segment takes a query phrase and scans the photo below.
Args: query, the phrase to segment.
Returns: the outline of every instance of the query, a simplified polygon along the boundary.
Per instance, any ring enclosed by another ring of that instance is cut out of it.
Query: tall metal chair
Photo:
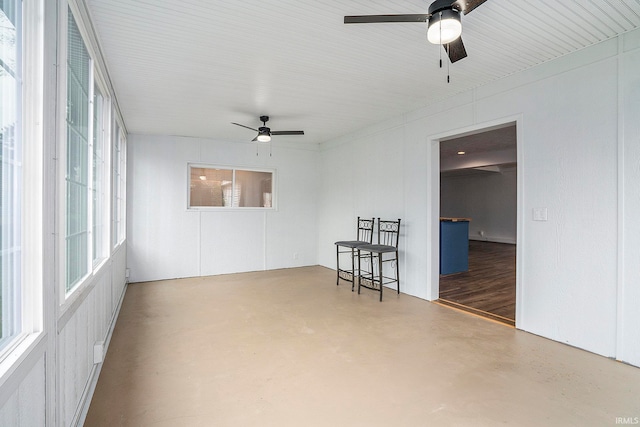
[[[336,247],[337,265],[336,263],[337,276],[336,285],[339,285],[340,279],[352,283],[352,292],[354,291],[355,279],[355,260],[357,256],[356,250],[360,245],[372,244],[374,224],[374,218],[368,219],[362,219],[358,216],[357,221],[357,235],[356,240],[348,241],[341,241],[335,242]],[[347,270],[340,267],[340,255],[345,253],[350,253],[351,263],[351,269]],[[360,266],[358,262],[358,272],[359,274]],[[341,250],[341,248],[347,248],[347,250]]]
[[[400,294],[399,275],[399,270],[398,245],[401,220],[393,221],[381,220],[378,217],[378,244],[373,244],[361,245],[357,247],[358,259],[364,258],[368,258],[372,261],[369,263],[370,271],[364,270],[360,270],[358,278],[358,294],[360,294],[360,288],[363,287],[381,292],[380,293],[380,301],[382,301],[383,289],[384,285],[392,283],[397,283],[397,293]],[[391,268],[396,277],[384,276],[383,271],[383,265],[386,263],[391,263]],[[391,254],[391,257],[384,258],[386,254]]]

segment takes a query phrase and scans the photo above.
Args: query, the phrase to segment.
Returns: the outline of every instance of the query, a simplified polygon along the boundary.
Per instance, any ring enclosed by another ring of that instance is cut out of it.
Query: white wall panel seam
[[[617,244],[617,280],[616,287],[617,291],[616,312],[616,346],[614,355],[617,360],[626,360],[624,339],[625,335],[625,253],[625,237],[624,233],[625,225],[625,168],[624,145],[625,140],[624,129],[625,124],[624,93],[623,81],[625,81],[624,76],[624,35],[618,38],[618,52],[616,64],[617,70],[616,76],[617,78],[617,165],[618,169],[617,174],[618,185],[617,198],[617,217],[618,221],[617,228],[618,239]]]

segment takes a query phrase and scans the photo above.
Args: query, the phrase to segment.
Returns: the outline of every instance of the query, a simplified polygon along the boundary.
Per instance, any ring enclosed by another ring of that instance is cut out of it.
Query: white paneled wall
[[[54,413],[58,420],[54,423],[52,419],[47,419],[48,425],[80,425],[88,408],[93,390],[97,381],[101,364],[94,364],[94,343],[103,342],[107,347],[126,286],[125,271],[126,247],[123,243],[113,254],[111,258],[93,279],[79,300],[65,313],[60,317],[58,325],[59,331],[54,338],[55,348],[47,348],[45,339],[33,352],[41,355],[36,363],[23,374],[24,369],[20,367],[10,380],[4,383],[0,395],[4,399],[0,404],[0,426],[45,426],[45,408],[49,405],[55,406]],[[45,357],[55,358],[55,372],[45,376]],[[55,395],[45,395],[45,385],[47,381],[56,381]]]
[[[621,237],[619,244],[623,259],[619,260],[622,270],[620,275],[618,297],[620,306],[618,316],[619,323],[618,338],[619,358],[640,367],[640,290],[640,269],[638,265],[640,258],[640,246],[638,242],[640,234],[640,222],[637,217],[640,209],[640,120],[640,33],[636,31],[633,38],[629,37],[625,40],[625,52],[621,59],[622,84],[619,91],[622,115],[619,119],[621,133],[619,137],[619,166],[622,170],[620,176],[622,183],[622,210],[619,216]]]
[[[44,356],[42,356],[31,370],[0,409],[0,426],[45,426],[45,392],[44,381],[45,373]]]
[[[129,151],[128,188],[128,263],[132,282],[230,273],[312,265],[317,263],[318,151],[273,145],[271,157],[266,146],[261,146],[257,156],[255,144],[169,136],[130,135],[128,142]],[[187,209],[188,163],[196,163],[222,166],[275,169],[276,174],[277,210],[234,210],[196,211]]]
[[[104,319],[108,322],[115,322],[114,316],[117,315],[117,311],[124,295],[126,285],[128,281],[126,275],[126,263],[127,259],[126,244],[125,244],[112,254],[111,265],[111,283],[109,287],[104,289],[105,293],[104,297],[106,310],[105,314],[108,318]],[[110,304],[106,302],[110,295],[111,299]],[[104,329],[103,334],[107,331]],[[109,323],[104,324],[109,326]]]
[[[62,317],[64,323],[59,324],[59,342],[57,351],[59,387],[58,412],[65,425],[74,425],[85,415],[99,372],[100,365],[94,363],[94,344],[101,342],[108,346],[111,330],[115,322],[120,303],[124,295],[126,250],[125,245],[121,245],[112,255],[112,260],[96,275],[84,300],[71,315]]]
[[[438,253],[439,179],[438,138],[518,120],[518,293],[517,326],[522,329],[607,356],[639,365],[638,305],[640,298],[637,258],[640,247],[634,214],[640,208],[638,166],[640,159],[638,118],[640,114],[638,90],[640,31],[635,31],[529,70],[384,123],[375,128],[323,144],[318,253],[320,265],[336,268],[332,242],[353,234],[353,220],[357,215],[401,217],[405,224],[401,255],[404,259],[402,290],[410,294],[427,298],[437,298],[437,265],[432,264]],[[548,221],[533,221],[531,211],[538,207],[548,208]],[[339,209],[332,204],[336,198],[344,202]],[[617,226],[620,218],[625,220],[622,227]]]

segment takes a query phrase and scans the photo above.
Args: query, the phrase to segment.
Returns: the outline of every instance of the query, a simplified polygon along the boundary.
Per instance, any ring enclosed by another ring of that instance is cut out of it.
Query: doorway
[[[438,279],[438,303],[468,312],[512,326],[516,324],[517,277],[516,273],[518,229],[518,172],[517,123],[513,121],[438,139],[439,174],[438,199],[441,238],[441,248]],[[448,231],[451,227],[445,220],[466,221],[468,238],[463,243],[467,253],[454,253],[455,259],[464,259],[463,267],[452,270],[448,267],[451,257]]]

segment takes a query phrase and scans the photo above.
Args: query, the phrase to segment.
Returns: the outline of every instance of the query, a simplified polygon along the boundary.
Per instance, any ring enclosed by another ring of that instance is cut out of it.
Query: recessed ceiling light
[[[464,151],[458,151],[457,154],[460,155],[464,155],[467,153]]]

